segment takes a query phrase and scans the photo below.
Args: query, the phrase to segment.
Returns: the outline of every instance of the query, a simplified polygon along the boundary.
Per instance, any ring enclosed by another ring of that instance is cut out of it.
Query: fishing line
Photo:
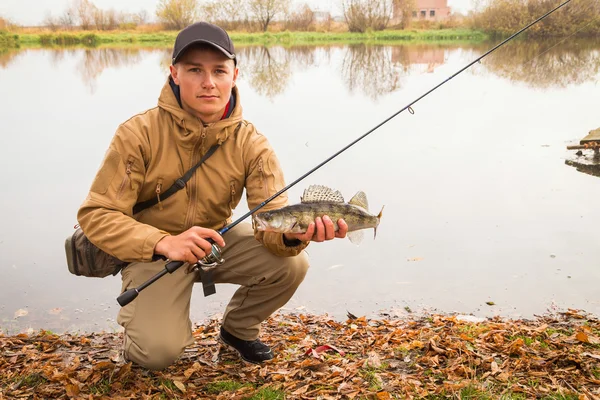
[[[224,234],[248,217],[285,192],[329,162],[404,111],[408,109],[411,114],[414,114],[413,105],[476,63],[481,61],[485,57],[537,23],[572,1],[568,0],[546,13],[501,42],[467,65],[411,102],[407,105],[380,123],[304,174],[246,213],[235,221],[217,231],[220,235]],[[197,269],[200,273],[205,296],[215,293],[214,284],[210,273],[211,269],[219,265],[224,261],[221,257],[221,250],[210,238],[206,240],[212,244],[212,251],[196,264],[192,268]],[[163,270],[138,287],[129,289],[121,294],[117,299],[118,303],[122,306],[126,305],[136,298],[141,291],[168,273],[172,273],[186,263],[180,261],[169,261]],[[207,268],[205,271],[203,267]]]

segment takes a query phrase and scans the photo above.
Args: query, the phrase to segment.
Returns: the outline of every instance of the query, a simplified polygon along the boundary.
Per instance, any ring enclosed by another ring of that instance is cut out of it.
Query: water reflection
[[[10,49],[0,48],[0,68],[6,68],[17,58],[20,53],[21,55],[21,51],[13,49]]]
[[[399,69],[392,59],[392,47],[374,46],[361,44],[349,45],[344,57],[341,70],[343,78],[350,92],[360,91],[370,98],[376,100],[380,95],[392,92],[396,90],[400,87],[400,80],[403,69],[399,63],[400,67]]]
[[[270,48],[262,46],[260,47],[247,47],[241,53],[241,61],[243,65],[240,72],[240,76],[248,79],[249,83],[256,92],[266,97],[271,98],[284,92],[292,75],[290,59],[290,54],[284,49],[280,47],[276,47]]]
[[[585,157],[582,159],[576,159],[571,160],[569,159],[565,160],[565,164],[569,166],[574,167],[577,171],[593,176],[600,177],[600,156],[596,155],[590,157]]]
[[[570,84],[580,84],[590,81],[597,81],[600,68],[600,41],[578,39],[562,42],[554,38],[554,43],[549,40],[539,41],[535,40],[521,41],[515,41],[488,58],[484,63],[489,70],[495,74],[517,82],[523,82],[534,88],[564,87]]]
[[[373,100],[401,88],[404,77],[411,73],[432,73],[447,61],[448,56],[459,51],[471,54],[465,63],[492,47],[493,43],[444,45],[438,44],[399,45],[395,46],[356,44],[350,45],[273,47],[257,46],[238,46],[240,73],[258,94],[271,99],[285,92],[294,74],[299,71],[337,63],[343,81],[350,92],[363,94]],[[524,82],[532,87],[547,88],[552,86],[563,87],[569,84],[578,84],[597,80],[600,69],[600,42],[577,39],[558,44],[530,40],[511,43],[484,60],[485,69],[497,75],[518,82]],[[159,66],[167,73],[171,60],[171,48],[110,47],[90,48],[73,47],[69,48],[53,48],[49,52],[52,64],[56,66],[71,58],[79,58],[75,68],[91,92],[95,92],[97,78],[108,68],[128,67],[140,63],[147,52],[161,52]],[[0,68],[7,68],[22,52],[18,50],[0,51]]]

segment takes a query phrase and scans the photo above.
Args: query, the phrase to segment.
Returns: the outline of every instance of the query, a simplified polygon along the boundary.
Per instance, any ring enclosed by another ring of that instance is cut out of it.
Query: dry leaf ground
[[[276,315],[264,324],[262,339],[273,347],[277,355],[273,361],[261,366],[242,363],[235,353],[220,345],[217,339],[218,321],[213,321],[194,330],[196,345],[189,348],[173,366],[161,372],[154,372],[123,362],[120,356],[121,334],[57,335],[42,331],[32,335],[0,336],[0,399],[64,399],[71,398],[94,399],[163,399],[170,398],[193,399],[391,399],[579,399],[600,400],[600,323],[597,318],[574,310],[565,313],[528,320],[504,320],[496,318],[477,323],[463,321],[455,316],[433,315],[391,320],[356,318],[352,315],[343,323],[324,316],[302,315]]]

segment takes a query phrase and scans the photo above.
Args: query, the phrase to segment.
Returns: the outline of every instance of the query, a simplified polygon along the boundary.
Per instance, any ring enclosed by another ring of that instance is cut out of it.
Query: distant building
[[[447,0],[415,0],[415,9],[412,13],[411,20],[419,20],[442,21],[450,17],[451,11],[450,7],[448,7]],[[400,22],[402,18],[402,13],[400,8],[398,2],[394,2],[393,15],[391,21],[392,24],[396,24]]]

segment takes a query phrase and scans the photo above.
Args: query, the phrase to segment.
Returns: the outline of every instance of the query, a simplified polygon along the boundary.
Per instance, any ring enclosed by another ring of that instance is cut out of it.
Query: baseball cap
[[[179,32],[174,44],[172,60],[172,64],[178,63],[179,59],[188,48],[194,44],[205,43],[211,45],[220,51],[237,64],[234,46],[227,32],[223,29],[213,24],[205,22],[198,22],[188,26]]]

